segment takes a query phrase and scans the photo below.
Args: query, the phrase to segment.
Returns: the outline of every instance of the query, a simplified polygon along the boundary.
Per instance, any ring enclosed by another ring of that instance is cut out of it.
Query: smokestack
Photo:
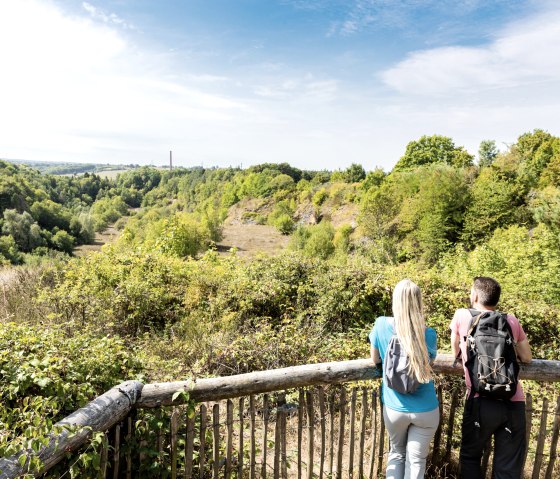
[[[172,169],[172,152],[170,149],[169,156],[169,168],[171,172]]]

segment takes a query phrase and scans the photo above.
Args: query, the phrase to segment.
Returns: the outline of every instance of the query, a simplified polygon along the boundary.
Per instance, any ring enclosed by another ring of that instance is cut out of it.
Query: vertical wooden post
[[[355,431],[356,403],[357,389],[356,388],[352,388],[351,402],[350,411],[350,425],[349,450],[348,471],[348,475],[349,479],[353,479],[354,459],[354,453]]]
[[[269,410],[269,398],[267,393],[263,397],[263,431],[262,454],[261,475],[261,479],[266,479],[267,471],[267,464],[268,432]]]
[[[440,419],[434,438],[432,454],[431,462],[435,465],[439,465],[440,461],[440,447],[442,430],[443,418],[443,397],[442,388],[440,384],[437,389],[437,394],[439,407]]]
[[[543,400],[539,433],[538,437],[533,470],[532,479],[539,479],[544,453],[544,445],[546,437],[546,428],[548,416],[548,398],[545,397]]]
[[[219,451],[220,435],[220,420],[219,405],[217,402],[213,407],[213,479],[218,479],[219,477],[220,449]]]
[[[346,392],[343,386],[341,389],[339,407],[340,405],[339,420],[339,429],[337,449],[336,479],[342,479],[342,464],[344,445],[345,416],[346,400]]]
[[[273,475],[274,479],[279,479],[280,475],[280,460],[281,438],[281,430],[279,417],[281,413],[278,406],[276,411],[275,430],[274,456],[274,468]]]
[[[557,402],[554,421],[553,425],[551,442],[550,447],[549,460],[545,475],[545,479],[552,479],[552,474],[554,469],[555,461],[557,454],[557,448],[560,429],[560,397],[558,397]]]
[[[325,414],[326,416],[325,399],[324,391],[323,387],[318,388],[319,409],[320,417],[321,439],[320,459],[319,472],[319,479],[323,479],[325,455],[326,441]]]
[[[170,429],[170,436],[171,458],[171,479],[177,479],[177,437],[178,421],[179,411],[175,408],[172,412],[171,418]]]
[[[237,478],[241,479],[243,475],[243,469],[244,447],[244,436],[243,438],[244,430],[244,399],[242,396],[239,400],[239,442],[238,455]]]
[[[445,462],[448,463],[450,462],[454,425],[455,415],[459,399],[459,393],[457,389],[453,390],[451,404],[449,412],[448,422],[446,443]]]
[[[313,479],[313,472],[314,450],[314,415],[313,402],[312,391],[308,390],[306,395],[307,409],[307,440],[308,451],[307,458],[307,479]]]
[[[358,469],[358,479],[363,479],[364,475],[364,450],[365,442],[367,410],[367,390],[364,388],[362,388],[362,402],[360,423],[359,442],[359,450],[358,454],[359,458]]]
[[[371,450],[368,479],[374,479],[374,468],[376,457],[377,435],[378,412],[377,411],[377,393],[376,389],[372,389],[372,403],[371,438]]]
[[[184,479],[191,479],[193,475],[193,464],[194,442],[194,426],[195,418],[193,414],[192,418],[187,416],[186,421],[186,425],[185,458],[185,462]],[[200,431],[201,440],[199,452],[199,461],[200,469],[203,470],[204,466],[204,440],[202,423],[204,422],[204,434],[205,436],[206,408],[204,405],[204,412],[201,406],[201,433]],[[202,411],[204,414],[204,420],[203,418]],[[201,474],[199,470],[199,476]]]
[[[206,449],[206,434],[207,412],[207,407],[203,403],[200,407],[200,436],[199,459],[199,479],[204,479],[205,475]],[[187,477],[185,471],[185,479]]]
[[[305,404],[305,398],[303,389],[299,389],[298,410],[298,421],[297,444],[297,479],[301,479],[302,475],[302,442],[303,420],[303,416]]]
[[[333,391],[330,395],[329,406],[329,452],[328,475],[329,479],[333,477],[334,448],[334,441],[335,431],[334,427],[335,421],[335,394]]]
[[[232,464],[233,446],[233,402],[228,398],[226,405],[226,419],[227,435],[226,452],[225,475],[225,479],[230,479],[231,475]]]
[[[101,448],[101,455],[100,466],[99,477],[102,479],[106,478],[108,462],[108,453],[109,445],[108,440],[107,433],[105,433],[102,443]]]
[[[281,408],[280,411],[281,412],[280,419],[281,432],[280,436],[281,440],[281,456],[280,458],[281,476],[282,479],[287,479],[288,475],[287,474],[287,467],[286,434],[286,418],[287,414],[284,408]]]
[[[532,425],[532,416],[533,410],[532,401],[532,397],[530,393],[525,393],[526,399],[526,409],[525,413],[526,421],[526,448],[524,454],[523,466],[522,470],[524,470],[528,452],[530,440]]]
[[[113,479],[119,479],[120,475],[120,453],[121,431],[121,427],[119,423],[115,427],[115,436],[114,449],[113,472]]]
[[[379,413],[380,423],[379,446],[378,459],[376,469],[376,477],[378,477],[380,473],[383,469],[384,455],[385,431],[384,417],[383,410],[383,406],[380,400],[380,415]],[[381,385],[379,388],[379,397],[381,397]]]
[[[255,426],[255,400],[254,395],[250,395],[249,400],[250,426],[250,464],[249,479],[255,479],[256,457]]]
[[[132,454],[131,449],[129,446],[126,453],[126,479],[131,479],[132,475]],[[133,422],[130,413],[127,418],[127,427],[126,440],[128,445],[130,445],[132,441]]]

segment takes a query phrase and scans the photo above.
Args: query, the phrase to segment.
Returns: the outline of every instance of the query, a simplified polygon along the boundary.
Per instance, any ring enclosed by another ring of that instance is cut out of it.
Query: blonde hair
[[[408,279],[404,279],[396,285],[393,292],[392,307],[395,320],[395,330],[401,344],[409,359],[409,373],[412,373],[420,383],[428,383],[432,377],[432,370],[430,365],[425,336],[425,330],[426,326],[423,309],[423,305],[420,288],[415,283]]]

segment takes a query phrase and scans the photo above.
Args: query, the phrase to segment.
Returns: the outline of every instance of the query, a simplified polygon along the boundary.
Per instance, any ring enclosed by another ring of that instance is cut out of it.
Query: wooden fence
[[[60,470],[69,467],[76,459],[77,452],[88,446],[92,431],[103,431],[97,477],[118,478],[150,477],[231,479],[344,478],[355,479],[383,477],[388,445],[383,419],[378,381],[372,381],[374,374],[369,359],[295,367],[221,378],[204,379],[194,382],[147,384],[127,382],[112,389],[62,421],[58,425],[74,425],[78,431],[64,431],[53,436],[49,444],[39,451],[24,451],[13,457],[0,459],[0,479],[20,477],[26,470],[20,455],[38,455],[43,465],[41,473],[48,477],[61,477]],[[438,391],[440,401],[441,421],[433,442],[427,478],[456,478],[462,407],[462,370],[451,368],[452,358],[448,355],[438,355],[434,369],[442,375]],[[545,383],[534,395],[527,394],[526,410],[528,443],[525,477],[534,479],[560,477],[560,468],[556,462],[560,419],[560,398],[551,398]],[[543,382],[560,381],[560,362],[537,360],[522,369],[522,377]],[[178,391],[186,391],[197,404],[195,410],[183,403],[185,398],[181,395],[172,400]],[[483,460],[489,477],[491,473],[491,447]],[[57,474],[47,472],[56,465]]]

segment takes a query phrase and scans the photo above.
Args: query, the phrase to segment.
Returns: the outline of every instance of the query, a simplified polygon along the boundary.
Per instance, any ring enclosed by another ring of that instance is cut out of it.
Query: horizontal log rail
[[[179,391],[188,391],[191,399],[198,402],[213,401],[289,389],[375,379],[377,376],[370,359],[355,360],[305,365],[217,378],[206,378],[195,381],[183,381],[149,384],[144,385],[136,381],[129,381],[116,386],[55,425],[55,428],[71,426],[78,429],[78,433],[65,430],[61,433],[52,434],[49,444],[38,451],[22,451],[14,456],[0,459],[0,479],[12,479],[26,473],[29,461],[22,466],[18,459],[23,455],[40,457],[43,467],[35,476],[43,474],[60,461],[67,453],[76,450],[86,442],[94,431],[105,432],[124,418],[134,408],[154,408],[180,404],[183,400],[182,395],[172,401],[173,394]],[[560,361],[534,360],[529,364],[521,366],[520,378],[542,382],[560,381]],[[436,373],[447,375],[462,376],[462,368],[453,366],[454,358],[449,354],[439,354],[434,363],[433,368]]]

